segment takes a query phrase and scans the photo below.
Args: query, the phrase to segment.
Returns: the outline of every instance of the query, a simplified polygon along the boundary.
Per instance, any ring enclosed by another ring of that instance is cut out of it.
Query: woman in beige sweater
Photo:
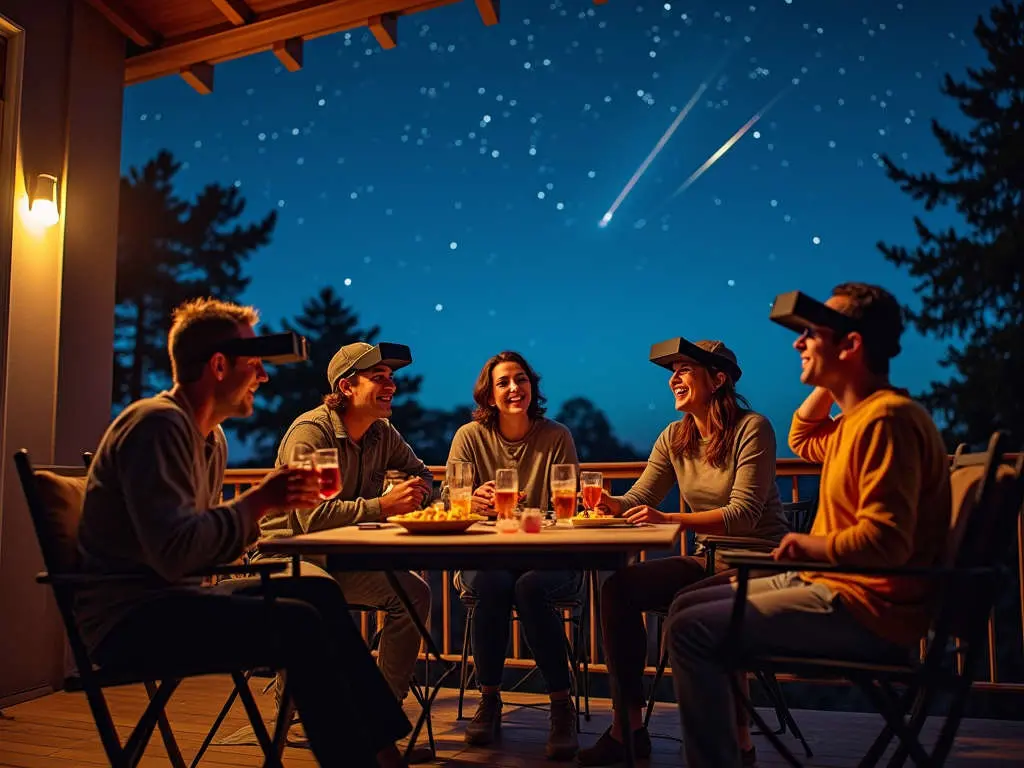
[[[611,765],[623,759],[622,733],[632,733],[636,757],[649,757],[652,743],[645,727],[641,727],[644,702],[642,682],[648,644],[642,614],[649,610],[666,610],[676,593],[705,579],[706,567],[702,539],[711,534],[780,540],[787,528],[775,480],[776,440],[770,421],[752,410],[734,388],[742,373],[734,353],[720,341],[689,342],[681,337],[652,347],[651,361],[673,371],[669,381],[677,410],[685,414],[682,420],[671,423],[657,439],[643,474],[624,497],[604,496],[603,507],[634,522],[677,523],[684,530],[696,533],[697,555],[663,558],[634,564],[610,576],[601,589],[603,643],[612,684],[617,686],[627,711],[615,711],[613,724],[593,746],[578,753],[581,766]],[[680,513],[662,513],[656,508],[677,482],[688,511]],[[755,757],[745,719],[740,725],[740,740],[745,764],[752,763]]]
[[[472,636],[474,663],[482,694],[480,704],[465,733],[468,744],[487,745],[500,735],[502,705],[500,691],[513,604],[551,699],[551,724],[545,752],[551,759],[571,759],[577,750],[576,716],[570,695],[570,673],[564,645],[563,624],[554,602],[578,595],[582,586],[582,573],[570,571],[509,571],[487,570],[458,572],[455,582],[463,594],[477,599]],[[525,493],[524,506],[548,510],[551,467],[557,464],[579,465],[572,435],[566,427],[544,416],[544,399],[539,388],[539,377],[519,353],[503,352],[487,360],[474,389],[475,410],[473,421],[461,427],[453,438],[448,461],[466,461],[474,464],[474,511],[491,516],[494,508],[494,481],[498,468],[517,467],[520,488]]]

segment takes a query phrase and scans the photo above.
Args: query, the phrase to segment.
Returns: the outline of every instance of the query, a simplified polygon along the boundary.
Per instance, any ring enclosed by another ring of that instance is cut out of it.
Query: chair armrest
[[[778,542],[773,540],[754,537],[749,537],[718,535],[708,535],[703,540],[705,545],[709,547],[727,547],[737,549],[773,550],[778,546]]]
[[[261,576],[284,572],[290,567],[290,563],[286,561],[274,560],[275,561],[264,560],[244,565],[234,565],[216,566],[191,575],[194,576],[212,576],[253,575]]]
[[[97,574],[87,573],[53,574],[43,571],[36,575],[36,583],[67,587],[80,587],[103,584],[142,582],[164,584],[162,580],[152,574]],[[289,563],[284,561],[262,561],[246,565],[232,565],[216,566],[188,574],[185,578],[200,578],[214,576],[251,575],[264,577],[283,572],[289,567]]]
[[[858,566],[811,561],[775,560],[769,558],[755,557],[745,554],[723,554],[723,562],[742,571],[751,570],[784,572],[791,571],[804,571],[853,575],[884,576],[915,576],[943,578],[961,576],[967,577],[993,574],[999,570],[999,566],[990,566],[966,568],[935,566],[926,567],[922,566]]]

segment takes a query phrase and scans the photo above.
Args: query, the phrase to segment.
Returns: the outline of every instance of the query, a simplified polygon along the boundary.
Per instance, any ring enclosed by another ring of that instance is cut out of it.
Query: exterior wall
[[[0,16],[10,35],[4,118],[5,129],[0,146],[0,464],[0,702],[28,697],[58,686],[63,675],[64,638],[56,608],[46,588],[34,584],[34,575],[43,565],[10,456],[19,448],[28,448],[37,464],[78,464],[81,450],[93,449],[109,420],[124,59],[125,43],[120,34],[83,0],[0,0]],[[60,181],[60,222],[47,230],[34,229],[22,213],[29,183],[40,173],[53,173]]]

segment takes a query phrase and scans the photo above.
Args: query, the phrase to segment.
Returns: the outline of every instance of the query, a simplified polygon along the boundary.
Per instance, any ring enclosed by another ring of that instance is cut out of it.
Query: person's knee
[[[420,617],[425,620],[430,613],[431,603],[431,590],[429,584],[417,574],[411,572],[398,575],[399,580],[409,599]]]
[[[553,604],[552,591],[553,586],[550,582],[550,576],[543,572],[531,571],[524,574],[517,579],[514,586],[514,595],[515,601],[521,612],[530,610],[539,607]],[[568,583],[564,589],[558,589],[559,594],[568,595],[570,591]]]
[[[468,591],[480,600],[506,600],[512,595],[514,586],[509,576],[505,573],[497,571],[480,571],[474,573],[472,577],[464,582]]]
[[[724,632],[731,609],[731,604],[719,603],[702,603],[680,607],[673,605],[673,610],[666,619],[664,630],[664,642],[672,655],[679,657],[697,656],[704,657],[719,651],[724,638]]]

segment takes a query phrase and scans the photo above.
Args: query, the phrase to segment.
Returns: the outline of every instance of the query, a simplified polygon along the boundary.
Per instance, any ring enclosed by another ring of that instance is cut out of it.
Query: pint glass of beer
[[[551,478],[551,484],[552,500],[556,525],[564,525],[574,516],[577,506],[576,466],[571,464],[552,465]]]

